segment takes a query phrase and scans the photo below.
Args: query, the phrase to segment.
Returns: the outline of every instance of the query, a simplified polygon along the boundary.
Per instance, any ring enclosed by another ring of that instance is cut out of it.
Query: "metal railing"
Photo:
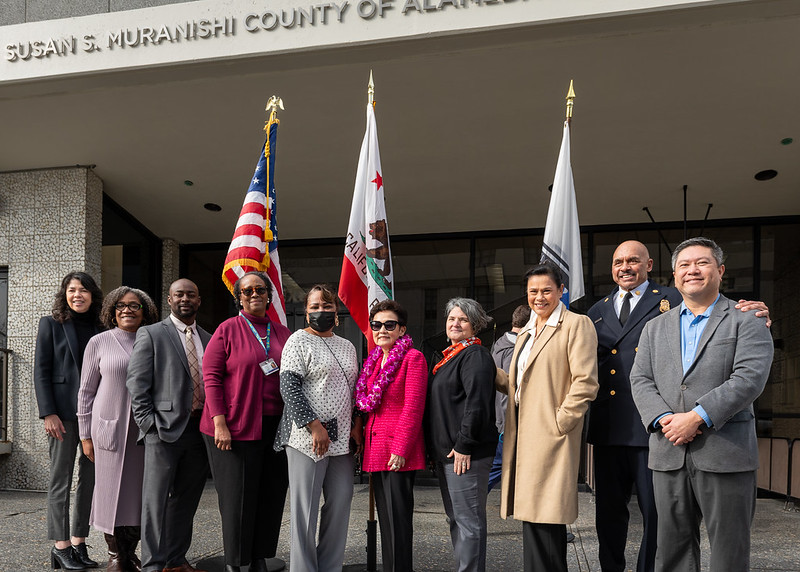
[[[8,439],[8,394],[9,372],[9,364],[12,351],[4,348],[0,348],[0,442],[6,442]]]

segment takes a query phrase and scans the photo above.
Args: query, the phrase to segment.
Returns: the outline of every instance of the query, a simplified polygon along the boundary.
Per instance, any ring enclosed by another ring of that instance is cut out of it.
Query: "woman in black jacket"
[[[80,450],[77,487],[71,526],[69,520],[70,492],[75,459],[80,447],[77,417],[77,402],[83,354],[90,338],[102,330],[98,319],[103,295],[93,278],[84,272],[73,272],[64,277],[54,302],[52,316],[42,317],[39,323],[34,368],[34,383],[40,416],[49,439],[50,475],[48,494],[48,537],[56,542],[51,552],[52,567],[78,571],[99,565],[88,557],[85,540],[89,530],[89,521],[94,483],[94,465]]]
[[[445,509],[450,521],[451,536],[457,561],[457,570],[483,572],[486,568],[486,546],[487,536],[486,505],[489,475],[498,440],[494,408],[496,367],[488,350],[482,346],[476,334],[487,326],[489,319],[479,303],[469,298],[453,298],[446,305],[446,334],[452,344],[443,351],[443,359],[433,366],[429,380],[426,404],[426,437],[428,452],[434,463]]]

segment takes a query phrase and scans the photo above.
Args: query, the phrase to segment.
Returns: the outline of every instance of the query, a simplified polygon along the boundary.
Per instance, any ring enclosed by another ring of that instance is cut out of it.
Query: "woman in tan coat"
[[[560,300],[564,288],[558,269],[550,264],[540,264],[526,273],[527,297],[533,313],[530,321],[518,334],[506,389],[509,395],[503,456],[501,516],[523,521],[524,566],[526,571],[566,572],[566,525],[575,521],[578,513],[577,485],[583,418],[589,404],[596,396],[599,387],[596,356],[597,341],[595,329],[589,318],[569,312]]]

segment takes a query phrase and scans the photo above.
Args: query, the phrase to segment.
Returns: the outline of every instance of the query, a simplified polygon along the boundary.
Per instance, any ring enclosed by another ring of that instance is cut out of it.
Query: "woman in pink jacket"
[[[388,300],[374,305],[370,312],[370,324],[376,346],[366,359],[356,386],[356,407],[366,414],[363,471],[372,472],[381,535],[383,571],[412,571],[413,508],[414,504],[413,491],[416,471],[425,467],[424,440],[422,430],[422,422],[427,386],[427,365],[422,353],[412,348],[413,342],[406,334],[407,313],[398,303]]]

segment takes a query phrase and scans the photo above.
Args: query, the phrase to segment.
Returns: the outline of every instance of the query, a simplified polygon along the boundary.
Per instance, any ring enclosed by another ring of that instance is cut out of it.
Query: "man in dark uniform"
[[[596,526],[599,543],[599,559],[603,572],[620,572],[625,570],[625,550],[629,518],[628,505],[635,483],[638,504],[643,516],[644,531],[638,556],[637,572],[649,572],[654,570],[656,547],[657,518],[651,472],[648,468],[648,437],[632,397],[629,377],[642,331],[647,321],[681,304],[682,298],[676,288],[662,286],[648,281],[653,262],[645,245],[637,241],[626,241],[618,246],[613,256],[612,277],[618,287],[589,310],[588,314],[595,325],[598,338],[598,366],[600,389],[597,398],[590,406],[588,441],[594,445],[596,508]],[[760,316],[769,315],[766,305],[741,301],[736,307],[742,310],[758,308]]]

